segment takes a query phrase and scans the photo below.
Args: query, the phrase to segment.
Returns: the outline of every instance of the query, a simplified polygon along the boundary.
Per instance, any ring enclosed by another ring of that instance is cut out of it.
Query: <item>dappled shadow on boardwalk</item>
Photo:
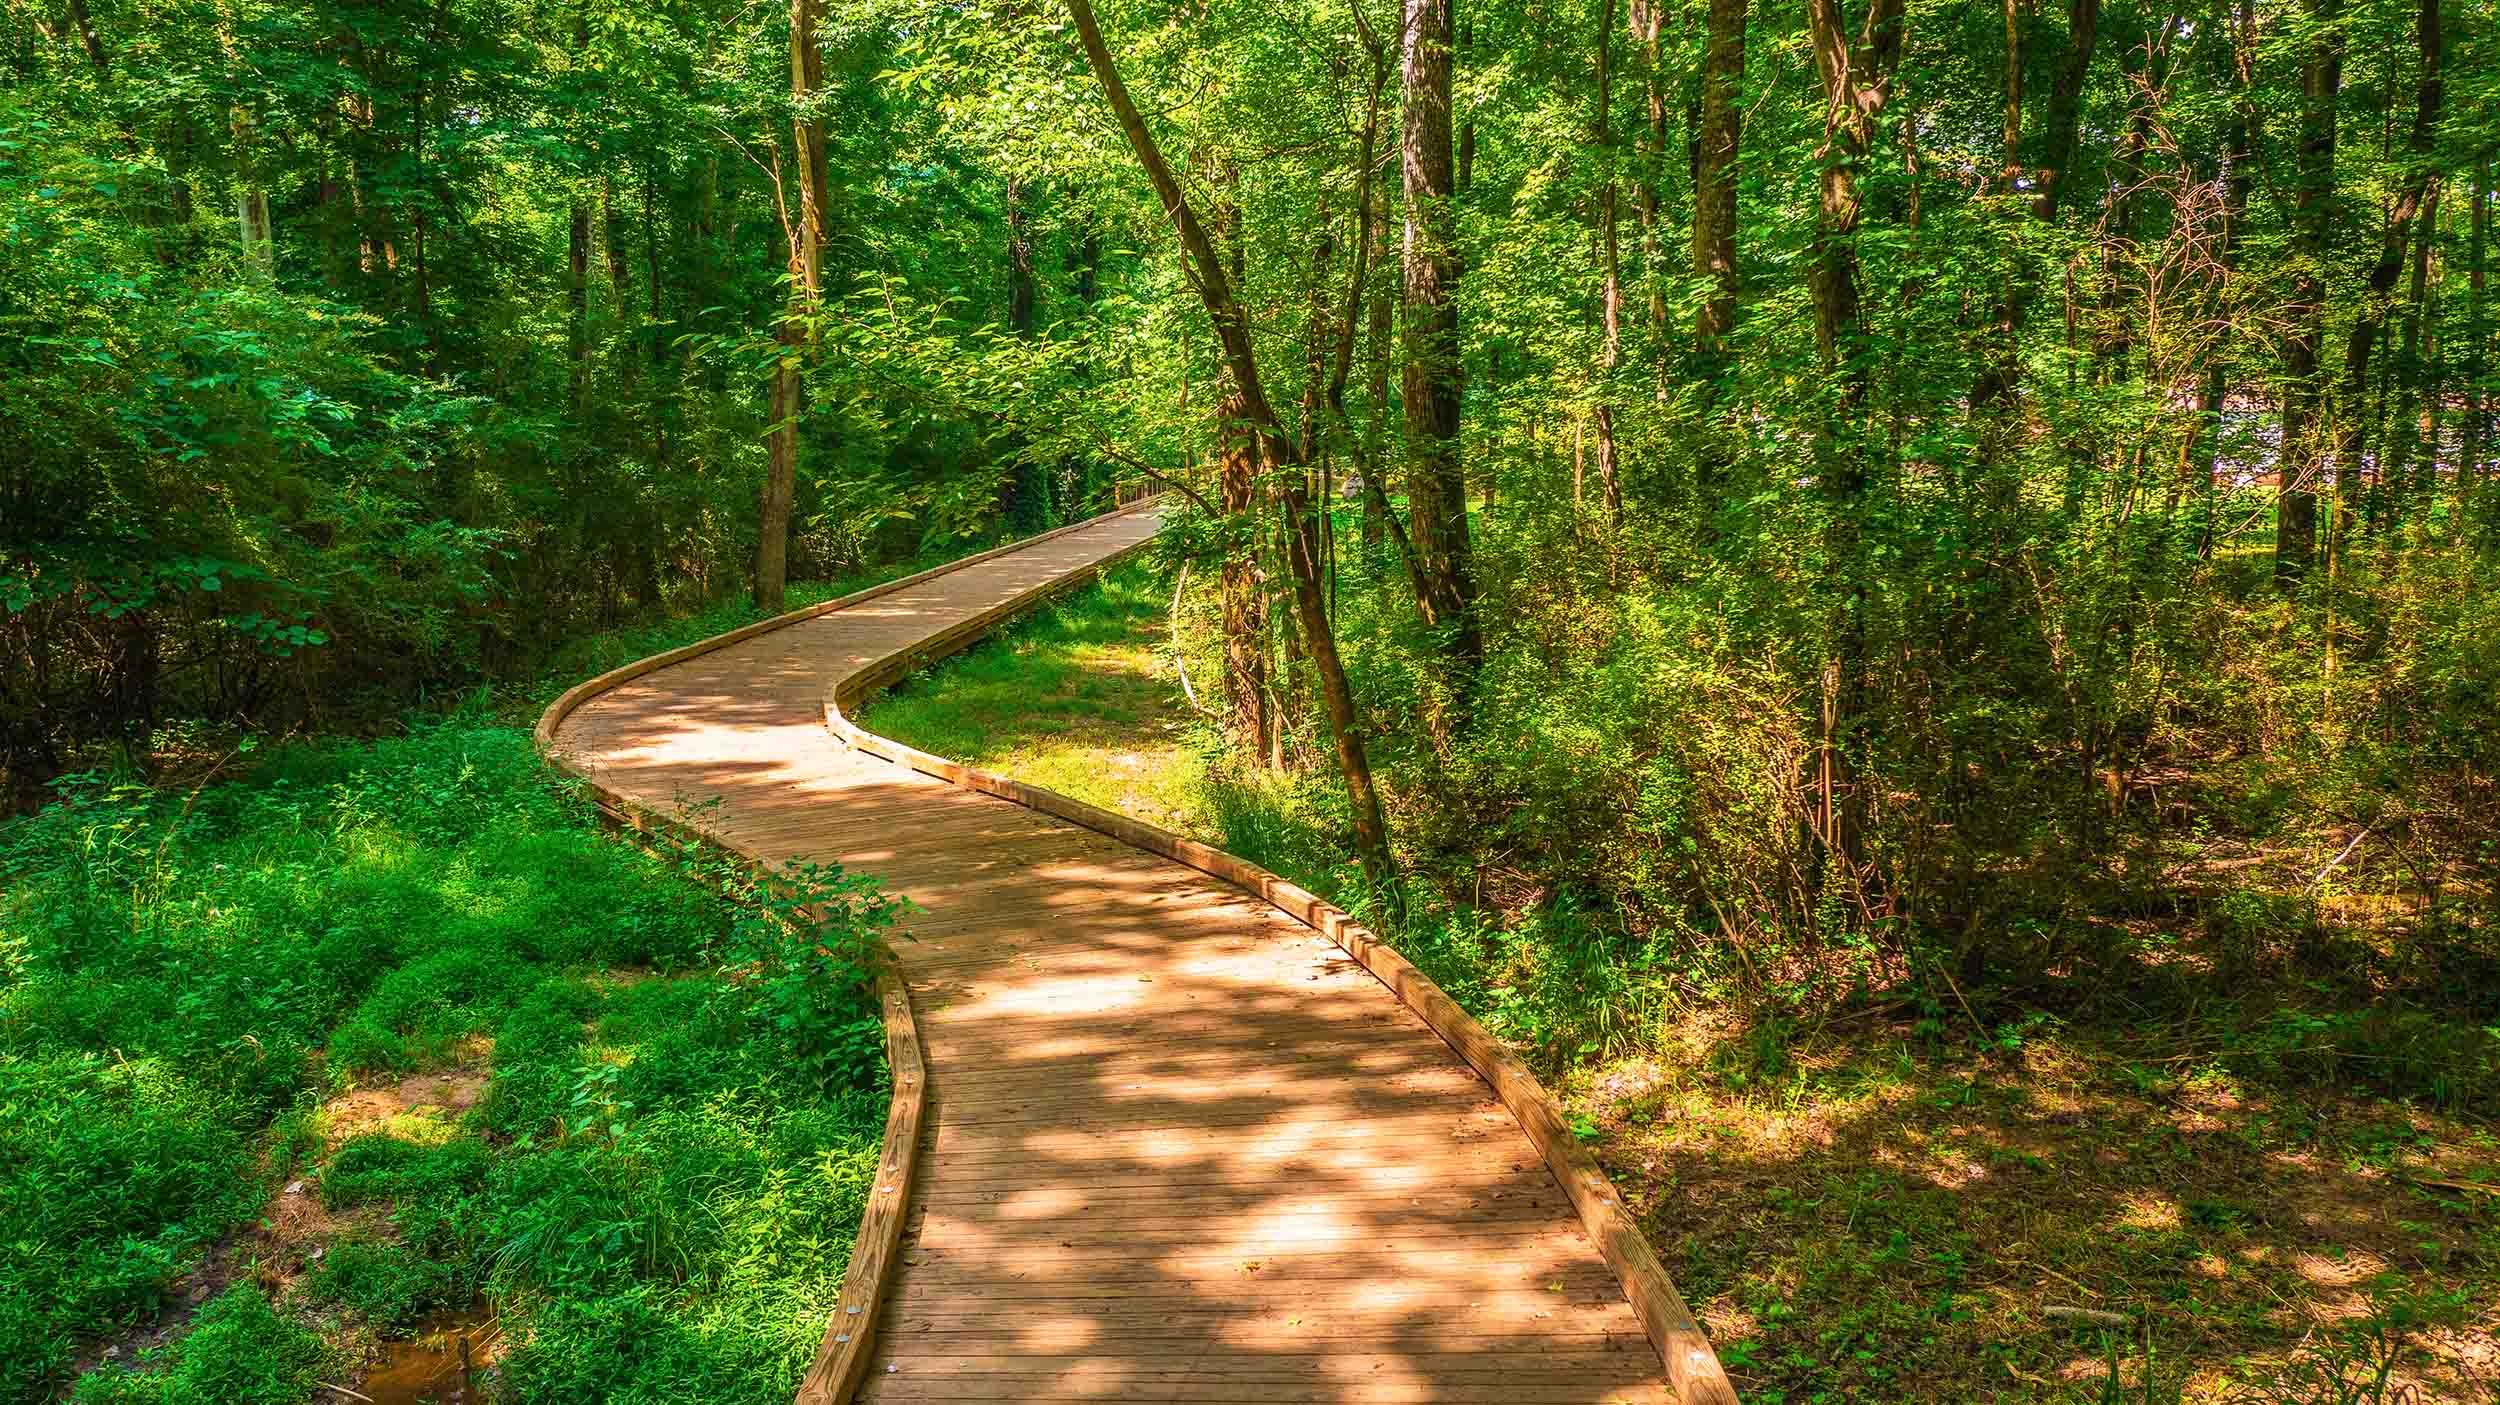
[[[1656,1355],[1535,1150],[1479,1080],[1380,984],[1316,934],[1211,879],[1086,831],[842,749],[821,727],[816,707],[834,679],[1110,548],[1076,533],[1046,563],[1005,557],[853,612],[840,612],[663,670],[589,703],[558,740],[606,784],[661,808],[714,799],[697,823],[761,859],[834,861],[881,878],[921,907],[898,942],[930,1061],[932,1104],[903,1270],[886,1307],[865,1400],[1478,1401],[1525,1405],[1664,1400]]]

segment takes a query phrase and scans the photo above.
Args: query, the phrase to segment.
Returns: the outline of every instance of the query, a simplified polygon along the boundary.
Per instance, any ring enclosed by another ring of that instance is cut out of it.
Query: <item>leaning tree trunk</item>
[[[1164,207],[1213,326],[1241,406],[1240,419],[1254,431],[1261,459],[1276,467],[1290,527],[1286,555],[1297,614],[1323,696],[1350,805],[1356,853],[1372,885],[1394,904],[1398,890],[1383,808],[1370,767],[1365,741],[1328,615],[1309,503],[1290,439],[1266,394],[1246,313],[1214,245],[1117,72],[1088,0],[1065,0],[1091,67],[1131,149]]]

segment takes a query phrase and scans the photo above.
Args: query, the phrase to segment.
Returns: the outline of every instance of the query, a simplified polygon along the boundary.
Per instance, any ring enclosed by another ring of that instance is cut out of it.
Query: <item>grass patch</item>
[[[1206,793],[1212,736],[1186,705],[1164,625],[1170,582],[1145,562],[1133,560],[1116,567],[1097,582],[1044,606],[990,639],[901,683],[869,704],[861,725],[926,751],[1016,778],[1201,839],[1218,838]]]
[[[527,1400],[787,1400],[833,1308],[879,1146],[885,1101],[880,1024],[858,960],[891,915],[871,889],[824,874],[767,901],[718,859],[647,851],[599,829],[592,810],[539,762],[521,725],[497,725],[482,703],[391,741],[276,747],[246,777],[183,794],[81,775],[46,810],[0,827],[0,1224],[0,1400],[298,1401],[317,1379],[353,1382],[367,1342],[410,1333],[428,1315],[481,1302],[502,1325],[501,1391]],[[787,925],[801,899],[829,903],[828,923]]]

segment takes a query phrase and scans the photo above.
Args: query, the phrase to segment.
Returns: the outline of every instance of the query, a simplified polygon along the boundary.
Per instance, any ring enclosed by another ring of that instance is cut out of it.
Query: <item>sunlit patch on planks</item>
[[[860,1303],[852,1285],[801,1399],[897,1402],[1125,1399],[1214,1402],[1499,1402],[1504,1405],[1733,1400],[1714,1361],[1670,1387],[1661,1370],[1657,1317],[1610,1226],[1603,1250],[1584,1226],[1594,1162],[1556,1161],[1511,1087],[1490,1085],[1458,1055],[1446,1011],[1431,1024],[1383,984],[1382,964],[1206,870],[1136,846],[1140,837],[1039,812],[850,745],[826,729],[826,706],[968,642],[1035,598],[1079,581],[1152,536],[1151,511],[1109,516],[584,690],[549,712],[550,751],[616,797],[653,810],[686,812],[706,835],[764,862],[829,861],[878,876],[922,908],[895,944],[925,1066],[899,1251]]]

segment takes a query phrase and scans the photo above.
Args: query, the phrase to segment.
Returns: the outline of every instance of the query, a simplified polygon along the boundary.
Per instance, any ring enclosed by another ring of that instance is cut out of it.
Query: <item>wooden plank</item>
[[[921,903],[886,972],[919,1041],[913,1112],[890,1111],[887,1154],[905,1177],[873,1195],[842,1301],[799,1398],[810,1405],[862,1399],[1470,1400],[1505,1404],[1667,1398],[1645,1343],[1664,1349],[1656,1293],[1638,1290],[1569,1152],[1548,1142],[1494,1054],[1453,1033],[1431,995],[1331,907],[1221,851],[869,736],[842,716],[868,690],[974,640],[1146,543],[1150,523],[1117,515],[615,671],[550,707],[540,737],[622,813],[667,809],[685,795],[720,797],[679,822],[764,860],[838,859]],[[1667,1357],[1677,1405],[1734,1398],[1692,1391],[1693,1368]]]

